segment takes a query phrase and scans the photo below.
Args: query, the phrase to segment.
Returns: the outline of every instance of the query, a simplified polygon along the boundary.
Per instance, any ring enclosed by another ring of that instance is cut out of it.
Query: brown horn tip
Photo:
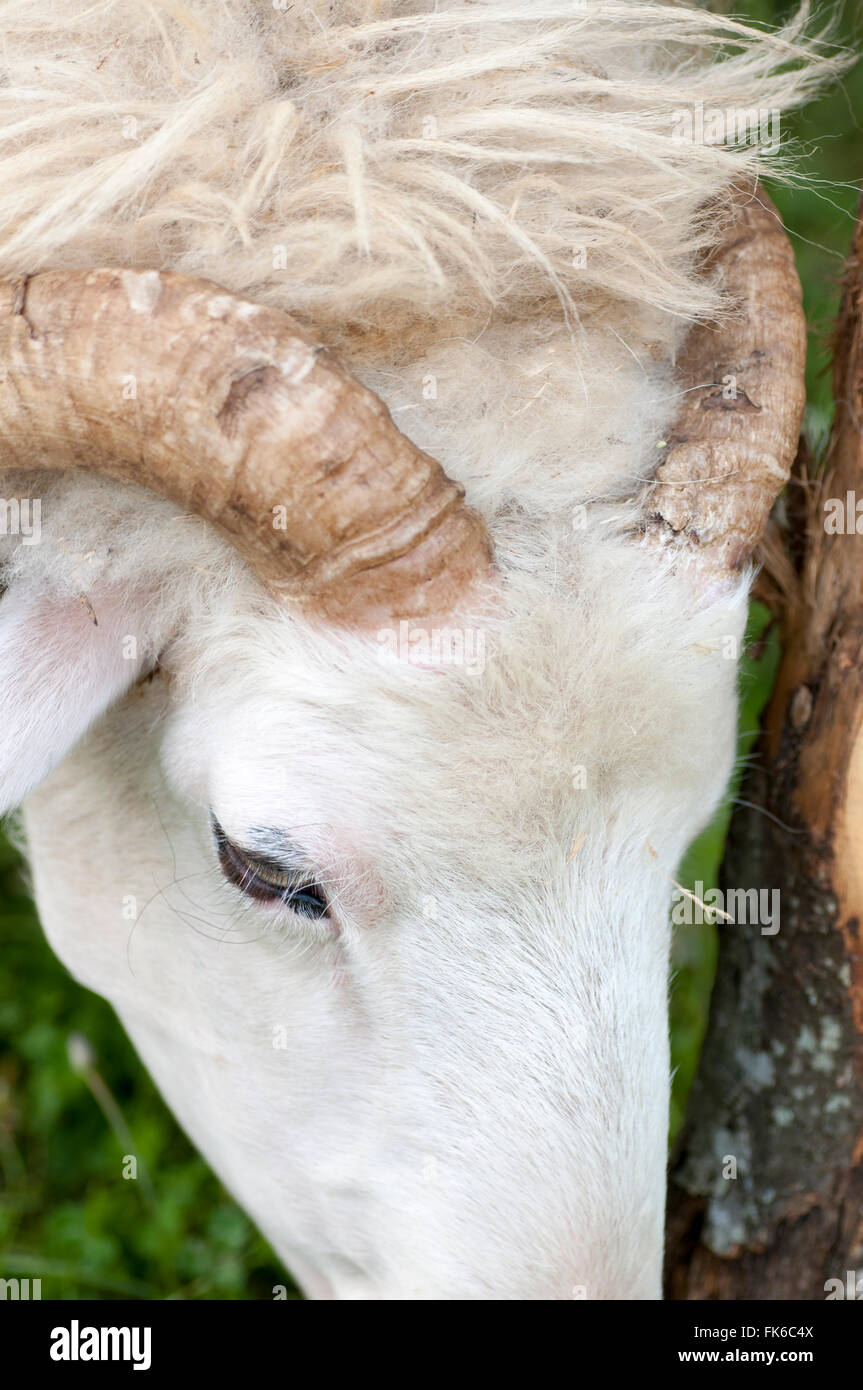
[[[683,401],[662,462],[644,500],[649,540],[699,551],[699,566],[716,576],[736,574],[745,566],[764,531],[774,500],[788,479],[797,450],[805,400],[806,327],[792,247],[773,204],[760,187],[753,193],[742,195],[725,233],[708,264],[719,269],[721,284],[738,311],[720,323],[696,325],[687,339],[678,374]]]
[[[384,405],[287,314],[234,296],[208,281],[165,272],[104,269],[86,272],[50,272],[0,282],[0,468],[61,468],[93,471],[150,489],[205,518],[224,533],[273,595],[337,622],[369,627],[392,620],[451,613],[471,586],[489,573],[492,549],[484,521],[463,503],[463,489],[397,429]]]

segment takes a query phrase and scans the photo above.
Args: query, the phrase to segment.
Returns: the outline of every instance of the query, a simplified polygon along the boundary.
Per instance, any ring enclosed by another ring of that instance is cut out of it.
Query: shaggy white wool
[[[717,289],[696,272],[697,253],[714,240],[721,209],[703,210],[736,179],[747,182],[784,162],[764,141],[731,145],[680,142],[679,113],[698,107],[780,113],[801,102],[836,64],[830,49],[804,34],[807,5],[784,31],[767,33],[708,12],[630,0],[493,0],[438,4],[353,0],[282,5],[270,1],[131,0],[3,0],[0,11],[0,271],[122,263],[200,274],[310,321],[393,406],[397,422],[434,453],[488,515],[555,514],[593,498],[626,495],[650,469],[675,390],[667,371],[686,322],[718,306]]]
[[[628,0],[394,4],[372,0],[274,6],[270,0],[150,0],[145,6],[125,0],[6,0],[0,5],[3,81],[0,90],[0,268],[17,272],[47,266],[121,262],[200,273],[310,318],[341,345],[354,332],[386,333],[392,317],[479,322],[488,310],[531,319],[549,297],[558,297],[574,321],[598,293],[688,317],[716,302],[693,272],[693,253],[710,241],[713,224],[697,211],[733,177],[764,172],[758,143],[732,149],[675,140],[674,113],[689,105],[785,110],[807,98],[831,61],[801,30],[807,6],[784,32],[765,33],[704,11]],[[580,246],[588,251],[584,267],[572,255]]]

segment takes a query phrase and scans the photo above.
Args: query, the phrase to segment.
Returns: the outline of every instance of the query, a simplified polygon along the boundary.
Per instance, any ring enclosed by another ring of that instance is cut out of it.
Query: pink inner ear
[[[32,595],[13,587],[0,601],[0,815],[15,806],[54,769],[91,726],[139,676],[146,653],[140,621],[122,594],[116,592],[90,593],[85,599]]]

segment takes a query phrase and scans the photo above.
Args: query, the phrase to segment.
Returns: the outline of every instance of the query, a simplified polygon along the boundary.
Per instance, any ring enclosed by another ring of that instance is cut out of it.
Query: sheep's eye
[[[212,816],[212,828],[221,869],[227,879],[248,897],[261,902],[281,904],[306,917],[316,919],[325,916],[328,910],[327,898],[321,886],[299,869],[294,870],[264,857],[252,854],[236,845],[229,839],[216,819]]]

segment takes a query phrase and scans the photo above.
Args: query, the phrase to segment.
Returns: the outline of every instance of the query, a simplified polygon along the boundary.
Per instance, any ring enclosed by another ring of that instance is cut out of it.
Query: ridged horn
[[[462,488],[396,428],[385,406],[286,313],[244,300],[205,280],[150,270],[99,269],[94,271],[50,272],[0,281],[0,468],[88,470],[142,486],[196,513],[224,532],[271,593],[333,621],[366,627],[398,619],[451,613],[467,589],[490,569],[490,541],[482,518],[464,504]]]
[[[707,578],[733,576],[748,563],[765,528],[775,498],[788,479],[797,450],[805,400],[806,331],[801,294],[792,248],[773,205],[760,186],[755,193],[741,194],[734,215],[707,265],[719,270],[721,283],[736,311],[716,325],[699,325],[689,334],[677,375],[683,402],[663,458],[644,501],[649,539],[687,548]]]

